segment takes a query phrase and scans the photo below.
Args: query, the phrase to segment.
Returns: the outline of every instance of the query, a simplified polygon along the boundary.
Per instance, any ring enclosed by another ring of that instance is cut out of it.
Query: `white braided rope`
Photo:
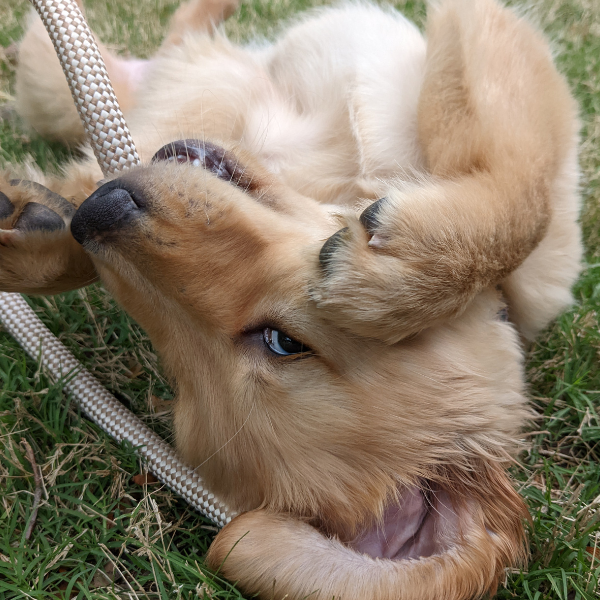
[[[126,440],[136,447],[152,472],[164,483],[217,525],[224,526],[236,515],[204,488],[202,480],[191,468],[180,461],[173,448],[147,427],[141,420],[128,410],[95,379],[45,326],[20,295],[0,292],[0,320],[8,331],[32,358],[40,360],[56,380],[64,379],[64,388],[71,393],[87,416],[118,441]],[[97,159],[104,173],[109,174],[137,165],[140,161],[111,85],[96,43],[76,3],[71,0],[31,0],[44,22],[56,49],[84,126],[89,135]]]
[[[77,4],[72,0],[30,0],[40,16],[51,38],[58,56],[83,124],[98,162],[104,174],[108,175],[141,163],[110,82],[103,60],[93,36]]]
[[[65,390],[70,391],[88,417],[118,441],[126,440],[134,446],[145,460],[149,468],[159,479],[219,526],[223,526],[231,520],[231,511],[204,488],[202,480],[191,468],[180,461],[173,448],[152,431],[103,387],[93,376],[46,327],[20,295],[0,292],[0,319],[7,330],[33,359],[40,360],[56,380],[63,380]]]

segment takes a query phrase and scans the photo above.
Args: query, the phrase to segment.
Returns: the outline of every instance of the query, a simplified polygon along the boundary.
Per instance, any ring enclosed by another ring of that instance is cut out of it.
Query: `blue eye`
[[[311,350],[302,343],[290,337],[281,331],[267,327],[263,331],[263,339],[268,348],[274,353],[281,356],[286,356],[311,352]]]

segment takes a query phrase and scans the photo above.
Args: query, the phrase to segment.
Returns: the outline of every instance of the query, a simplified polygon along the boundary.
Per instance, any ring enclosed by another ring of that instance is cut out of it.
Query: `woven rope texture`
[[[109,175],[141,163],[134,144],[108,77],[105,65],[91,32],[77,4],[71,0],[31,0],[50,35],[93,150],[104,174]]]
[[[0,292],[0,319],[6,329],[21,345],[33,359],[41,361],[56,380],[63,380],[65,390],[72,393],[87,416],[118,441],[126,440],[138,449],[139,454],[145,459],[149,468],[159,479],[219,526],[223,526],[231,520],[231,513],[224,504],[215,499],[213,495],[205,490],[201,479],[193,470],[179,460],[173,448],[153,432],[103,387],[93,376],[40,321],[34,312],[20,295]]]

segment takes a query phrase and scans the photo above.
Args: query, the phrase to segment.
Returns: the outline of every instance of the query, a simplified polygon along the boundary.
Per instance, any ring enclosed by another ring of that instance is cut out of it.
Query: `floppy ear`
[[[6,180],[0,176],[0,291],[40,294],[54,294],[82,287],[97,280],[96,271],[90,259],[70,234],[70,221],[77,208],[67,200],[38,183],[18,179]]]

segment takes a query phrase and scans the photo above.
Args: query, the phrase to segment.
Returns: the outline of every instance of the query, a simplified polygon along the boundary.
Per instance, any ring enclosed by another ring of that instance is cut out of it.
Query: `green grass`
[[[214,534],[214,528],[167,489],[157,484],[137,486],[131,478],[142,470],[131,448],[117,444],[82,416],[59,384],[48,379],[39,365],[27,358],[10,336],[0,330],[0,591],[0,598],[238,598],[237,590],[203,568],[202,558]],[[534,518],[530,533],[531,559],[527,570],[508,573],[498,598],[579,600],[598,597],[600,576],[600,336],[598,318],[600,303],[600,4],[597,0],[537,0],[533,12],[555,41],[559,66],[569,80],[582,108],[583,223],[589,262],[576,288],[577,307],[559,319],[527,354],[531,400],[539,416],[525,435],[532,444],[512,470]],[[171,393],[146,336],[112,301],[98,285],[85,290],[55,297],[29,300],[41,318],[97,377],[153,428],[168,437]],[[23,0],[0,0],[0,161],[33,160],[44,169],[52,169],[69,155],[64,148],[49,145],[26,130],[11,111],[13,64],[4,51],[21,33],[28,4]],[[86,3],[89,21],[104,41],[119,50],[147,57],[157,45],[177,2],[170,0],[128,2],[94,0]],[[297,11],[322,2],[307,0],[250,0],[226,26],[230,35],[239,41],[255,35],[272,35],[282,22]],[[33,501],[34,480],[21,440],[28,441],[43,472],[44,492],[33,535],[29,541],[24,539]],[[422,1],[399,3],[421,25],[426,11]]]

